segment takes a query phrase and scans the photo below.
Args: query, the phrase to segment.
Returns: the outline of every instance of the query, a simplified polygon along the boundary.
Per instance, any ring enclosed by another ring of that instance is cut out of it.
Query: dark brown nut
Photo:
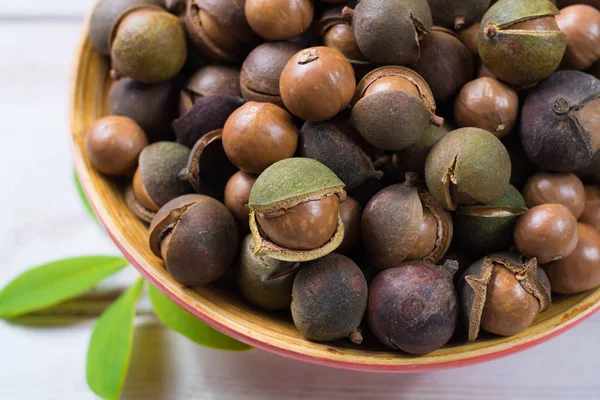
[[[143,4],[149,4],[160,5],[163,0],[100,0],[95,5],[90,17],[89,26],[89,37],[93,47],[96,51],[102,55],[108,56],[110,52],[109,40],[110,36],[110,31],[113,25],[123,13],[132,7]]]
[[[184,20],[186,30],[190,39],[201,55],[217,61],[232,62],[242,60],[250,49],[259,43],[259,39],[249,27],[245,14],[245,0],[188,0]]]
[[[597,9],[598,10],[600,10],[600,0],[558,0],[557,3],[559,7],[559,8],[563,8],[569,6],[577,4],[585,4],[593,7]]]
[[[526,202],[527,206],[531,208],[543,204],[561,204],[567,207],[577,219],[581,216],[585,207],[586,195],[583,183],[575,174],[569,173],[551,173],[539,172],[530,177],[523,190],[523,196]]]
[[[358,47],[353,28],[350,21],[345,18],[344,9],[344,5],[326,10],[321,17],[317,26],[318,31],[323,45],[329,47],[333,48],[339,51],[347,58],[351,61],[366,61],[366,57],[362,53]]]
[[[220,201],[223,200],[225,187],[230,177],[236,173],[237,169],[228,158],[224,150],[222,140],[222,130],[216,130],[207,134],[200,139],[193,148],[190,154],[187,165],[180,173],[180,177],[187,180],[197,193],[210,196]]]
[[[575,249],[570,255],[562,259],[549,263],[545,267],[553,291],[562,294],[574,294],[597,288],[600,284],[600,234],[594,227],[581,223],[578,226],[579,240]]]
[[[478,45],[479,53],[484,64],[497,78],[517,86],[524,86],[531,85],[548,77],[558,68],[565,51],[567,42],[565,34],[560,31],[554,17],[558,13],[558,9],[547,0],[500,0],[489,9],[482,19],[479,34]]]
[[[433,27],[431,32],[420,41],[421,51],[421,56],[414,66],[415,71],[423,77],[429,86],[436,102],[441,103],[453,97],[460,89],[464,85],[474,77],[474,65],[473,58],[468,49],[460,40],[455,33],[444,28],[438,27]]]
[[[570,172],[586,168],[590,165],[593,156],[600,148],[600,80],[590,75],[577,71],[559,71],[530,91],[525,100],[523,108],[520,134],[523,147],[529,158],[541,169],[562,172]]]
[[[575,172],[582,180],[585,183],[600,185],[600,151],[598,151],[592,159],[591,164],[587,167]]]
[[[180,83],[178,79],[151,85],[138,83],[129,78],[123,78],[113,83],[108,96],[108,111],[110,115],[126,116],[137,122],[146,134],[150,143],[161,141],[169,141],[174,140],[174,134],[171,124],[178,116],[177,101],[180,89]]]
[[[179,108],[179,115],[183,116],[190,111],[199,98],[209,96],[228,96],[240,98],[242,97],[240,86],[240,70],[231,67],[214,65],[203,67],[196,71],[189,80],[181,93]]]
[[[459,31],[466,27],[479,22],[490,6],[492,0],[427,0],[431,9],[434,23],[449,29],[453,29]]]
[[[515,125],[518,116],[519,108],[519,99],[515,91],[494,78],[488,78],[484,77],[472,81],[463,86],[454,103],[454,115],[456,124],[460,127],[474,127],[486,130],[501,138],[510,134]]]
[[[458,34],[461,40],[469,50],[474,57],[479,57],[478,48],[478,34],[480,27],[480,23],[476,22],[468,28],[461,30]]]
[[[255,182],[257,177],[241,171],[239,171],[230,178],[225,188],[224,203],[241,226],[247,230],[249,229],[249,219],[250,211],[248,205],[251,190]]]
[[[230,115],[244,104],[244,99],[237,97],[212,95],[214,96],[200,97],[188,113],[173,122],[172,125],[177,137],[177,142],[187,147],[191,148],[205,135],[215,130],[222,129]]]
[[[162,207],[151,224],[149,243],[154,254],[164,260],[169,274],[178,282],[187,286],[207,285],[221,278],[231,266],[236,256],[239,242],[237,227],[234,219],[224,205],[211,197],[200,195],[188,195],[173,200]]]
[[[168,142],[158,142],[146,147],[139,156],[139,167],[135,174],[133,183],[135,194],[137,198],[143,206],[152,211],[157,211],[168,202],[182,195],[190,193],[192,189],[188,182],[179,177],[180,171],[186,167],[190,152],[189,149],[176,143]]]
[[[463,276],[459,290],[469,341],[474,341],[478,336],[481,329],[502,336],[512,336],[528,328],[532,324],[535,317],[549,308],[551,303],[550,283],[542,268],[539,268],[535,258],[528,260],[516,253],[497,253],[483,258],[469,267]]]
[[[501,198],[491,203],[459,207],[454,215],[455,235],[460,246],[476,254],[489,254],[493,252],[507,250],[513,243],[513,234],[516,223],[519,217],[528,211],[523,198],[517,189],[510,184]]]
[[[259,174],[271,165],[284,159],[292,157],[296,151],[298,139],[298,133],[292,118],[285,110],[271,103],[248,102],[233,113],[228,119],[223,130],[223,146],[228,157],[240,170],[253,174]]]
[[[439,126],[443,123],[443,119],[435,115],[435,101],[429,87],[422,77],[412,70],[402,67],[389,66],[377,69],[366,75],[358,85],[353,101],[353,106],[349,122],[354,126],[364,139],[378,149],[389,151],[397,151],[411,146],[418,142],[427,131],[431,124]]]
[[[314,260],[332,252],[341,244],[344,236],[344,226],[339,213],[339,203],[345,199],[344,185],[331,170],[317,161],[305,158],[289,158],[274,164],[261,174],[252,188],[249,201],[250,213],[250,227],[255,240],[255,253],[286,261],[300,262]]]
[[[505,138],[503,142],[508,150],[511,161],[511,174],[510,183],[520,190],[523,188],[526,182],[533,173],[537,170],[534,164],[528,158],[522,146],[520,139],[518,135],[512,135],[506,138]]]
[[[432,124],[420,141],[413,145],[394,154],[392,158],[394,173],[398,178],[399,183],[407,172],[415,172],[421,177],[425,176],[425,164],[427,156],[436,143],[450,131],[454,129],[450,124],[446,122],[440,128]]]
[[[344,226],[345,234],[341,245],[336,250],[337,253],[344,254],[350,253],[356,250],[360,244],[361,238],[360,228],[361,226],[362,208],[357,201],[349,197],[339,204],[339,212]]]
[[[314,16],[314,6],[312,0],[245,0],[245,14],[251,28],[260,36],[268,40],[288,40],[298,37],[310,27]]]
[[[354,70],[348,60],[337,50],[327,47],[314,47],[300,51],[290,59],[282,73],[280,81],[280,92],[285,107],[293,114],[301,119],[318,122],[330,119],[345,109],[351,102],[356,86]]]
[[[366,206],[362,215],[361,232],[364,245],[374,264],[382,269],[397,267],[401,263],[408,259],[421,259],[428,262],[434,263],[440,260],[449,248],[453,234],[453,226],[450,214],[442,208],[426,190],[413,186],[412,178],[407,177],[407,183],[393,185],[381,191],[372,198]]]
[[[246,58],[242,66],[240,80],[241,88],[245,101],[268,102],[283,107],[283,102],[281,98],[279,85],[282,72],[290,59],[297,53],[302,50],[302,46],[298,44],[290,42],[267,42],[256,47]]]
[[[134,193],[133,184],[128,184],[124,191],[124,198],[125,202],[129,209],[133,212],[135,216],[143,222],[150,224],[156,215],[156,212],[148,209],[141,204]]]
[[[292,300],[292,289],[295,277],[300,268],[301,263],[293,263],[276,260],[265,256],[256,256],[254,253],[254,243],[252,235],[248,235],[241,244],[241,250],[237,280],[237,285],[243,296],[253,304],[267,310],[273,310],[277,311],[289,310]]]
[[[598,44],[600,41],[600,11],[588,5],[579,4],[563,8],[556,17],[556,21],[560,30],[567,36],[567,47],[563,61],[566,66],[571,69],[584,70],[600,59],[600,47]]]
[[[115,116],[109,116],[96,121],[85,136],[84,140],[85,150],[92,165],[95,169],[104,174],[116,176],[123,176],[128,175],[134,172],[137,166],[139,155],[148,144],[147,138],[144,132],[135,121],[127,117]]]
[[[294,323],[297,329],[307,338],[319,341],[330,341],[349,337],[353,343],[358,344],[362,343],[362,336],[358,329],[367,307],[368,293],[367,283],[361,271],[353,261],[343,255],[331,254],[306,264],[302,268],[297,274],[293,285],[291,310]]]
[[[442,347],[451,339],[458,322],[459,310],[458,297],[453,284],[453,276],[458,268],[457,262],[448,261],[443,267],[420,261],[406,262],[396,268],[386,270],[380,273],[369,286],[368,314],[368,326],[382,343],[394,349],[417,355],[427,354]]]
[[[591,226],[600,231],[600,187],[593,185],[589,185],[585,187],[585,198],[586,200],[584,210],[580,218],[580,222],[582,222]]]
[[[432,28],[432,19],[431,12],[426,0],[361,0],[356,7],[352,21],[358,46],[362,53],[372,62],[384,65],[408,65],[416,62],[420,56],[420,50],[419,39]]]
[[[578,239],[577,220],[568,208],[559,204],[544,204],[531,209],[518,220],[514,232],[514,241],[519,251],[526,257],[535,257],[541,265],[549,262],[562,259],[570,255],[576,248]]]
[[[455,210],[458,205],[470,205],[478,202],[487,203],[497,200],[502,196],[508,186],[511,173],[511,162],[507,150],[497,137],[487,131],[476,128],[463,128],[450,132],[437,142],[427,157],[425,168],[425,178],[430,192],[443,207],[450,210]]]
[[[315,123],[308,121],[303,126],[300,131],[297,156],[310,158],[319,161],[328,167],[345,183],[347,191],[357,190],[370,180],[383,178],[383,172],[375,170],[371,159],[364,152],[346,133],[354,128],[342,121],[331,121]]]
[[[187,45],[184,27],[180,19],[157,6],[149,5],[142,5],[129,10],[122,14],[113,27],[110,36],[111,60],[112,69],[111,76],[116,79],[123,77],[129,77],[141,83],[156,83],[169,80],[176,76],[183,67],[187,57]],[[143,47],[143,51],[138,50]]]

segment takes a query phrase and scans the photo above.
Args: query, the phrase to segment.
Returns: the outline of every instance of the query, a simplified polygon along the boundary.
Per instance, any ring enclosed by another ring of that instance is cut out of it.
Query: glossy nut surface
[[[241,171],[239,171],[230,178],[225,188],[224,199],[224,203],[238,222],[244,227],[248,229],[249,227],[249,215],[250,211],[248,205],[251,190],[257,177]]]
[[[556,21],[561,31],[564,32],[567,38],[567,47],[563,62],[571,69],[585,70],[600,58],[600,47],[598,44],[600,41],[600,11],[595,8],[588,5],[580,4],[563,8],[556,17]]]
[[[285,40],[292,39],[301,35],[311,24],[314,14],[313,0],[245,0],[245,14],[251,28],[260,36],[268,40]]]
[[[280,90],[283,102],[288,110],[297,117],[311,121],[324,121],[333,117],[346,108],[351,102],[356,86],[354,70],[348,60],[337,50],[327,47],[315,47],[303,50],[290,59],[281,76],[280,85]]]
[[[336,230],[338,222],[339,206],[339,199],[336,195],[323,197],[322,199],[305,202],[284,211],[283,215],[272,217],[267,217],[258,212],[257,217],[258,224],[267,237],[276,244],[287,249],[298,250],[311,250],[321,247],[329,241]]]
[[[495,265],[493,269],[487,289],[487,294],[481,318],[481,328],[491,333],[503,336],[511,336],[529,327],[538,313],[540,306],[538,300],[523,288],[513,273],[499,265]]]
[[[545,266],[546,271],[550,280],[553,291],[562,294],[573,294],[593,289],[600,286],[600,233],[594,228],[586,224],[579,224],[578,228],[579,232],[579,240],[576,248],[570,255],[560,260],[552,262]]]
[[[129,118],[117,116],[109,116],[96,121],[85,136],[84,141],[86,152],[93,166],[99,171],[107,175],[122,176],[132,173],[135,169],[137,165],[139,155],[149,142],[144,132],[136,122]]]
[[[455,100],[454,107],[454,115],[455,121],[459,127],[477,127],[488,131],[500,138],[507,136],[512,130],[515,125],[519,110],[519,100],[515,91],[494,78],[488,78],[484,77],[472,81],[463,86]]]
[[[343,241],[336,251],[337,253],[346,254],[356,250],[360,243],[361,238],[360,235],[362,208],[357,201],[349,197],[339,204],[339,211],[344,227],[345,232]]]
[[[585,196],[586,200],[584,210],[580,218],[580,222],[588,224],[592,226],[598,230],[600,230],[600,187],[591,185],[587,185],[589,186],[585,186]]]
[[[539,172],[530,177],[523,190],[523,196],[529,208],[544,204],[554,203],[563,205],[570,209],[577,220],[582,214],[585,207],[586,198],[586,194],[583,183],[575,174],[569,173],[553,173]]]
[[[248,102],[238,109],[228,118],[223,130],[223,145],[228,158],[242,171],[253,174],[259,174],[275,162],[292,157],[295,153],[298,141],[298,133],[291,116],[283,109],[271,103]]]
[[[521,253],[528,257],[536,257],[539,263],[543,264],[569,256],[574,251],[578,241],[577,222],[570,210],[565,206],[558,204],[546,204],[532,208],[517,221],[514,233],[515,244]]]

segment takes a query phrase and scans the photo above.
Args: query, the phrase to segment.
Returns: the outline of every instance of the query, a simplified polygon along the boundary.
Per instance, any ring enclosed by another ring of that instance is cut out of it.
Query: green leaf
[[[74,179],[78,194],[79,194],[80,198],[84,205],[87,210],[92,217],[97,220],[97,218],[88,200],[82,187],[81,183],[75,170],[74,171]]]
[[[149,296],[155,313],[158,317],[165,325],[190,339],[195,342],[204,346],[215,349],[233,351],[246,351],[252,349],[252,347],[229,337],[210,327],[177,305],[152,285],[149,285]]]
[[[117,399],[123,386],[128,369],[132,350],[135,309],[136,304],[142,292],[144,280],[141,278],[104,312],[98,320],[93,330],[88,349],[86,373],[87,383],[93,392],[104,399]]]
[[[129,264],[127,260],[121,257],[99,256],[91,256],[58,260],[29,270],[17,277],[0,292],[0,318],[12,318],[36,311],[49,308],[64,301],[74,298],[90,289],[109,276],[119,271]]]

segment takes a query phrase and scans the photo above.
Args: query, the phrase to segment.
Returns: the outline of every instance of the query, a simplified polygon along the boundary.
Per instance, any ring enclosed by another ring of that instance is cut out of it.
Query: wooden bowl
[[[295,328],[289,315],[266,312],[251,306],[239,297],[235,289],[224,284],[192,289],[179,284],[168,275],[161,260],[154,256],[149,248],[147,227],[135,217],[125,204],[120,184],[103,176],[92,169],[84,151],[83,138],[93,121],[105,115],[105,106],[110,80],[108,76],[108,60],[95,53],[88,39],[87,23],[80,46],[76,55],[75,69],[72,77],[70,118],[72,151],[77,172],[87,196],[99,219],[122,252],[141,274],[179,305],[211,326],[245,343],[281,355],[308,362],[347,369],[382,372],[409,372],[428,371],[470,365],[494,359],[532,347],[561,333],[592,315],[600,306],[600,289],[576,295],[555,298],[552,307],[537,318],[533,326],[521,333],[510,338],[488,337],[470,343],[452,344],[425,356],[415,357],[391,350],[369,341],[360,347],[350,344],[349,340],[332,343],[319,343],[306,340]]]

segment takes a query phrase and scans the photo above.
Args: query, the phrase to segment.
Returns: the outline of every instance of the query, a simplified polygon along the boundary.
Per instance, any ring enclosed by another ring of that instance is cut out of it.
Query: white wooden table
[[[132,363],[122,398],[127,399],[384,399],[600,399],[600,351],[598,347],[600,314],[550,342],[514,356],[483,365],[450,371],[409,375],[383,375],[342,371],[300,363],[257,350],[242,354],[231,354],[202,348],[163,327],[150,312],[147,303],[139,306]],[[0,0],[0,188],[0,286],[31,266],[62,257],[95,254],[118,254],[118,250],[85,211],[77,197],[72,178],[72,168],[67,141],[67,91],[71,60],[80,32],[82,18],[93,0],[18,1]],[[0,322],[0,399],[79,400],[96,398],[86,386],[84,369],[86,350],[94,318],[118,292],[138,275],[131,269],[106,283],[87,299],[55,310],[49,315],[29,317],[27,323],[18,325]]]

